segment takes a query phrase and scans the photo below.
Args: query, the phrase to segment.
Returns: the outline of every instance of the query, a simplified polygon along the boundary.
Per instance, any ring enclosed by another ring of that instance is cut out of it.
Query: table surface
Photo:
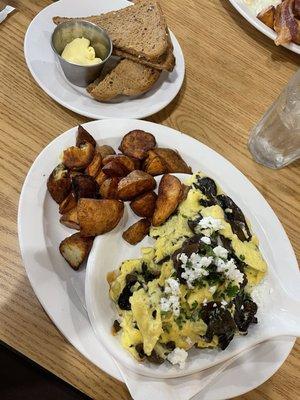
[[[273,208],[281,221],[298,256],[300,252],[300,226],[298,222],[300,217],[299,192],[299,161],[279,171],[274,171],[263,167],[252,161],[246,145],[249,130],[268,106],[273,102],[283,86],[298,67],[299,56],[285,49],[276,47],[271,41],[253,28],[235,11],[227,0],[187,0],[183,3],[176,0],[161,0],[169,25],[182,46],[186,62],[186,78],[180,94],[169,106],[149,119],[187,133],[214,149],[228,159],[249,178],[261,192]],[[1,170],[0,191],[0,255],[1,259],[0,278],[0,339],[87,394],[96,399],[129,399],[130,395],[124,385],[113,379],[90,363],[69,344],[50,321],[34,294],[24,270],[19,250],[17,234],[17,207],[22,184],[33,161],[42,149],[59,134],[72,127],[89,120],[59,106],[37,86],[26,67],[23,52],[23,38],[29,23],[37,13],[51,2],[47,0],[17,0],[8,2],[18,10],[0,25],[0,143],[0,166]],[[283,400],[299,398],[300,341],[298,341],[285,363],[273,377],[255,390],[238,398],[245,400],[266,399]]]

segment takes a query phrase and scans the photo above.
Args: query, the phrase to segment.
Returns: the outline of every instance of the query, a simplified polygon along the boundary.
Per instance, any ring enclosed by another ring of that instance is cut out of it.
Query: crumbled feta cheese
[[[209,288],[209,292],[213,294],[214,294],[216,290],[216,286],[213,286]]]
[[[244,305],[241,305],[241,310],[243,310],[244,309]]]
[[[226,212],[224,213],[231,213],[234,211],[230,208],[226,208],[224,211]]]
[[[211,245],[211,239],[209,237],[205,236],[201,238],[201,241],[204,243],[209,245],[210,243]]]
[[[225,262],[225,261],[220,258],[215,258],[215,263],[217,267],[217,272],[224,273],[226,277],[230,280],[235,282],[238,285],[242,283],[244,279],[244,275],[240,272],[235,264],[234,259],[230,259],[230,260]]]
[[[214,308],[218,306],[217,305],[215,302],[213,305]]]
[[[214,254],[218,257],[225,259],[227,259],[228,255],[228,251],[223,247],[219,245],[213,248],[213,250]]]
[[[206,305],[208,300],[207,299],[206,297],[203,301],[203,304]]]
[[[178,259],[182,262],[182,267],[185,271],[180,276],[185,279],[189,288],[193,288],[193,282],[203,276],[207,276],[209,273],[205,268],[210,265],[213,259],[212,257],[203,257],[193,252],[189,258],[183,252]]]
[[[180,312],[180,308],[179,297],[177,296],[172,295],[168,298],[162,297],[160,300],[160,306],[161,310],[165,312],[172,311],[175,316],[179,316]]]
[[[198,224],[197,228],[201,231],[202,230],[206,230],[206,236],[210,236],[213,232],[220,230],[223,228],[222,221],[221,219],[216,219],[210,216],[206,216],[208,217],[203,217],[198,223]]]
[[[174,365],[179,364],[179,368],[182,369],[184,368],[186,360],[188,356],[188,354],[184,349],[178,348],[176,347],[167,357],[168,361]]]
[[[225,306],[229,303],[227,301],[223,300],[222,299],[221,303],[224,307]]]
[[[168,278],[165,282],[165,287],[164,292],[168,294],[169,293],[175,295],[179,294],[180,290],[179,287],[179,283],[176,279],[170,278]]]

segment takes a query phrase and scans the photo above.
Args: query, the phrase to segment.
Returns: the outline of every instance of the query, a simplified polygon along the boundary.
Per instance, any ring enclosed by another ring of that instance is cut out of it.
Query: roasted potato
[[[272,5],[271,5],[257,14],[257,18],[270,28],[272,29],[274,28],[275,12],[275,7]]]
[[[77,271],[81,265],[87,258],[89,254],[92,247],[94,238],[92,237],[81,237],[80,233],[76,233],[63,240],[60,244],[59,249],[61,254],[72,268]]]
[[[123,165],[128,172],[128,173],[131,172],[136,169],[136,165],[135,161],[131,158],[127,156],[118,154],[119,155],[111,155],[104,158],[103,163],[104,166],[112,161],[116,161]]]
[[[183,202],[187,198],[189,190],[191,189],[191,187],[184,184],[182,184],[182,193],[179,203]]]
[[[96,152],[90,164],[86,167],[85,172],[88,175],[93,177],[94,178],[99,174],[102,164],[102,158],[100,154]]]
[[[182,186],[180,180],[174,176],[167,174],[162,177],[158,190],[158,196],[154,213],[152,218],[152,222],[153,226],[158,226],[164,223],[167,219],[176,209],[182,197]]]
[[[67,197],[59,204],[59,213],[61,214],[65,214],[71,210],[71,209],[75,208],[77,204],[77,200],[74,192],[72,190]]]
[[[105,173],[101,170],[95,178],[95,179],[98,184],[100,188],[102,184],[105,180],[109,178]]]
[[[115,228],[121,219],[123,215],[124,211],[124,206],[123,202],[117,200],[111,199],[102,199],[98,200],[94,199],[79,199],[77,209],[81,235],[86,237],[87,236],[94,236],[103,234],[110,231]]]
[[[85,144],[86,143],[90,143],[95,149],[96,145],[96,142],[92,136],[80,125],[78,127],[78,131],[76,141],[76,146],[79,147]]]
[[[136,170],[129,173],[125,178],[121,179],[118,185],[118,198],[122,200],[131,200],[141,194],[150,191],[154,190],[156,186],[156,182],[154,178],[149,174],[143,171]]]
[[[47,182],[47,187],[50,194],[53,199],[59,204],[67,197],[71,190],[71,179],[68,171],[63,164],[58,164],[60,165],[56,166],[50,175]]]
[[[114,155],[115,153],[115,151],[111,146],[107,145],[102,145],[98,147],[97,146],[96,152],[100,154],[103,161],[107,156],[111,155]]]
[[[91,162],[94,156],[95,151],[93,145],[88,142],[83,144],[79,147],[72,146],[63,151],[63,162],[68,169],[75,170],[82,170],[86,168]]]
[[[160,157],[161,160],[163,165],[165,165],[166,171],[168,173],[184,173],[191,174],[192,172],[191,168],[187,165],[178,152],[168,148],[157,148],[152,151],[156,154],[156,155]]]
[[[134,213],[139,216],[145,218],[151,218],[153,215],[155,208],[157,197],[156,193],[152,191],[141,195],[134,199],[130,204],[130,206]]]
[[[152,150],[151,149],[148,153],[148,157],[146,158],[144,162],[143,169],[148,173],[154,176],[163,174],[167,172],[167,169],[165,164],[164,164],[162,159]]]
[[[133,245],[137,244],[138,243],[143,240],[145,236],[149,233],[151,223],[146,219],[141,219],[132,225],[125,231],[123,232],[122,236],[124,240]]]
[[[99,186],[95,180],[90,176],[81,174],[76,176],[72,178],[72,186],[75,196],[77,200],[81,198],[98,198]]]
[[[122,177],[126,176],[129,172],[127,168],[117,160],[112,160],[105,165],[103,166],[102,171],[103,172],[108,176],[111,177]]]
[[[111,178],[110,178],[104,181],[100,188],[99,192],[101,197],[103,198],[110,199],[117,199],[118,197],[118,185],[119,179],[115,177]]]
[[[150,133],[146,132],[142,130],[133,130],[125,135],[122,140],[119,149],[122,153],[126,155],[137,159],[142,160],[147,157],[147,152],[155,147],[156,147],[156,141],[154,136]]]
[[[78,220],[77,206],[75,207],[66,213],[61,216],[60,221],[61,223],[69,228],[79,230],[80,228]]]

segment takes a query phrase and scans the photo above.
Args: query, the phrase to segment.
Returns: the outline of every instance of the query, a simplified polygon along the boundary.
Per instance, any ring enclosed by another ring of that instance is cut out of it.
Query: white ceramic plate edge
[[[246,4],[241,3],[241,0],[229,0],[232,5],[249,23],[262,33],[274,41],[276,39],[277,35],[272,29],[268,27],[252,14],[250,10],[247,6]],[[293,52],[297,54],[300,54],[300,46],[294,43],[289,44],[281,46],[284,47]],[[274,46],[276,46],[275,44],[274,42]]]

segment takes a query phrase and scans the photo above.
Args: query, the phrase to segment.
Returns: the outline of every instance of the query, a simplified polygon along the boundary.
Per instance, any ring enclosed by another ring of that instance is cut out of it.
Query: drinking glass
[[[248,147],[255,161],[268,167],[276,169],[281,168],[300,158],[300,69],[294,76],[293,76],[275,102],[269,108],[258,123],[251,130],[248,143]]]

